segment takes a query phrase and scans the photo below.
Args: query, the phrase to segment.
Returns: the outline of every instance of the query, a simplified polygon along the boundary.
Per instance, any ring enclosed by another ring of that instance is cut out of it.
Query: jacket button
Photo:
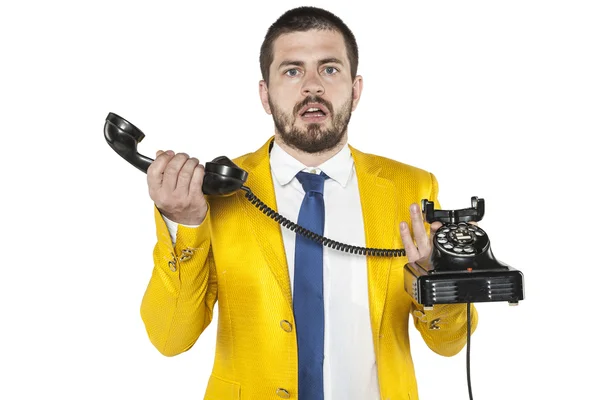
[[[277,389],[276,393],[280,398],[289,399],[290,397],[290,395],[288,391],[282,388],[278,388],[280,389]]]
[[[280,323],[281,328],[285,331],[287,332],[291,332],[293,328],[292,329],[292,325],[289,321],[285,320],[282,320]]]
[[[440,318],[435,318],[437,319],[432,320],[429,326],[429,329],[432,330],[439,330],[440,328],[441,327],[437,324],[440,322]]]
[[[177,270],[176,262],[171,260],[171,261],[168,262],[169,268],[172,272],[176,272]]]

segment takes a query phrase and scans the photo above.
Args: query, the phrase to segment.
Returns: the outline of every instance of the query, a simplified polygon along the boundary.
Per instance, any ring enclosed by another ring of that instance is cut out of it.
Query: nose
[[[321,96],[324,94],[325,90],[324,86],[321,81],[320,76],[316,73],[310,73],[312,74],[307,74],[304,82],[302,88],[302,92],[304,96],[317,95]]]

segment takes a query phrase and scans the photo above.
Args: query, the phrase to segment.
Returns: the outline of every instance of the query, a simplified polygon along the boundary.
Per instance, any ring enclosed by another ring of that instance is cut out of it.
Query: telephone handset
[[[106,119],[104,131],[105,137],[109,145],[120,155],[126,160],[143,172],[146,173],[150,165],[154,160],[143,155],[137,152],[137,144],[141,142],[145,136],[142,131],[125,119],[113,113],[109,113]],[[205,175],[202,188],[203,193],[209,195],[229,195],[242,188],[247,178],[247,172],[241,169],[225,156],[215,158],[212,162],[207,162],[205,166]]]
[[[428,223],[441,221],[444,225],[434,234],[432,256],[404,265],[405,290],[426,307],[431,307],[436,303],[462,303],[484,301],[509,301],[512,305],[523,298],[523,286],[521,273],[496,260],[491,252],[488,235],[482,229],[466,222],[482,220],[484,210],[484,200],[472,197],[472,208],[460,210],[434,210],[434,203],[426,199],[422,199],[422,211]],[[256,197],[248,187],[244,186],[248,176],[247,172],[240,168],[227,157],[221,156],[205,164],[205,174],[202,190],[206,195],[230,195],[240,189],[245,191],[245,197],[262,212],[286,228],[330,248],[354,254],[383,257],[399,257],[407,255],[404,249],[382,249],[353,246],[337,242],[317,234],[300,226],[277,213]],[[109,145],[122,157],[144,173],[154,160],[138,153],[137,145],[145,136],[142,131],[123,118],[113,113],[109,113],[105,121],[104,134]]]

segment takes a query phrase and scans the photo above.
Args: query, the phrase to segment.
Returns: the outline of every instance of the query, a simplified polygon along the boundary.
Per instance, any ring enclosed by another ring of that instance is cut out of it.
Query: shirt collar
[[[283,150],[277,143],[273,142],[273,146],[270,153],[270,164],[273,175],[280,185],[285,185],[292,181],[298,172],[303,171],[310,172],[315,169],[318,173],[322,171],[331,179],[339,183],[342,187],[346,187],[350,179],[354,163],[348,144],[346,143],[341,150],[332,157],[317,167],[307,167]]]

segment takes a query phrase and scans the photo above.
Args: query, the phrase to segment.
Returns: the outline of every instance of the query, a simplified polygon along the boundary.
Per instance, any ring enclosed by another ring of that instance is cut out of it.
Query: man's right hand
[[[202,191],[202,187],[204,176],[204,166],[195,158],[191,158],[185,153],[175,153],[170,150],[164,152],[160,150],[156,154],[156,159],[152,162],[147,171],[147,179],[150,196],[161,213],[170,220],[177,223],[187,225],[200,225],[205,219],[208,207]]]

